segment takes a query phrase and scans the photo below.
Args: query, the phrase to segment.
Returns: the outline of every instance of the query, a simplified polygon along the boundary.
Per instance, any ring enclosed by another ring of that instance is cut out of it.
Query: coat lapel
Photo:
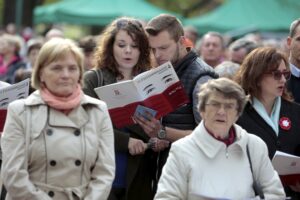
[[[79,128],[81,127],[88,122],[89,118],[88,115],[81,105],[79,107],[71,111],[72,112],[68,114],[70,115],[65,115],[65,114],[61,112],[51,108],[49,110],[49,125],[52,126],[68,127]]]

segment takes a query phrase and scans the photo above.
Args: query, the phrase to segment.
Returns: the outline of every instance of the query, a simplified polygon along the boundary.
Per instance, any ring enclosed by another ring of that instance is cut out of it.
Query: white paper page
[[[280,175],[296,174],[300,174],[300,157],[278,151],[277,150],[272,160],[272,163],[274,168],[278,173]]]
[[[29,80],[31,79],[27,79],[20,82],[0,89],[0,109],[6,109],[9,103],[17,99],[22,99],[28,97],[29,91]]]
[[[97,88],[94,89],[99,98],[107,103],[109,109],[125,106],[126,105],[135,102],[140,101],[141,99],[135,86],[132,80],[128,80],[130,81],[125,81],[114,84],[104,86]]]
[[[156,68],[141,74],[134,78],[135,83],[138,90],[143,100],[151,96],[162,93],[164,91],[171,85],[179,81],[178,77],[171,63],[169,62],[168,62]]]

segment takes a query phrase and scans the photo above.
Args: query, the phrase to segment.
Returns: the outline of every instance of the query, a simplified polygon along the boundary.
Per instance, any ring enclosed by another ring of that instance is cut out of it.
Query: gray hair
[[[235,82],[227,78],[222,77],[224,78],[212,79],[205,83],[201,86],[200,91],[198,95],[199,100],[199,104],[198,107],[200,111],[205,111],[205,106],[207,102],[208,99],[212,93],[217,92],[221,93],[225,98],[232,99],[236,99],[238,105],[237,109],[238,115],[239,117],[242,113],[247,101],[247,98],[243,89]]]
[[[246,54],[248,54],[253,50],[258,47],[259,47],[257,43],[251,40],[242,38],[240,39],[239,39],[235,41],[230,44],[229,49],[232,51],[237,51],[242,48],[246,49]]]
[[[221,63],[214,68],[215,72],[219,74],[219,77],[225,77],[231,79],[234,77],[239,68],[239,64],[229,61],[225,61]]]

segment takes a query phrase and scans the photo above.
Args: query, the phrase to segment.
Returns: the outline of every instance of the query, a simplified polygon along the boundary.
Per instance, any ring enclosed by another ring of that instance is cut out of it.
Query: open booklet
[[[282,182],[283,185],[295,185],[297,182],[300,183],[300,157],[285,153],[284,152],[276,151],[276,152],[272,160],[272,163],[274,168],[278,173]]]
[[[138,105],[141,105],[150,108],[156,112],[155,116],[157,119],[173,111],[179,107],[189,102],[189,100],[181,83],[171,63],[167,61],[167,63],[138,75],[132,80],[124,81],[96,88],[95,91],[99,98],[107,103],[111,118],[115,126],[119,128],[124,126],[133,124],[134,122],[132,118]]]
[[[25,98],[28,96],[29,92],[29,78],[18,83],[4,87],[0,88],[0,133],[1,131],[2,133],[5,122],[7,111],[7,107],[9,103],[17,99],[20,99]]]

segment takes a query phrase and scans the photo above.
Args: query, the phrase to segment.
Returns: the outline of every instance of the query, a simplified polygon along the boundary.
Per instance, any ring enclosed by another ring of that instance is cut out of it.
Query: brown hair
[[[234,78],[236,82],[240,84],[247,94],[253,97],[259,98],[261,95],[261,89],[259,84],[266,73],[276,70],[279,66],[282,61],[284,61],[287,70],[289,71],[289,67],[288,61],[284,54],[275,48],[271,47],[262,47],[255,49],[247,55],[240,67],[235,78]],[[292,100],[285,88],[282,97],[287,100]]]
[[[113,51],[113,45],[115,41],[116,36],[119,31],[122,30],[126,31],[135,42],[138,46],[140,53],[140,55],[137,63],[133,70],[133,75],[136,75],[144,71],[145,71],[151,67],[150,52],[150,48],[147,36],[140,22],[133,18],[123,17],[115,20],[107,26],[101,35],[95,54],[96,68],[106,68],[110,71],[117,77],[123,78],[123,76],[117,67],[117,64],[114,58]]]
[[[172,39],[176,42],[180,39],[181,36],[184,36],[184,31],[181,22],[174,16],[167,14],[162,14],[153,18],[147,25],[145,29],[149,35],[155,36],[159,34],[161,32],[166,30],[170,35]]]

